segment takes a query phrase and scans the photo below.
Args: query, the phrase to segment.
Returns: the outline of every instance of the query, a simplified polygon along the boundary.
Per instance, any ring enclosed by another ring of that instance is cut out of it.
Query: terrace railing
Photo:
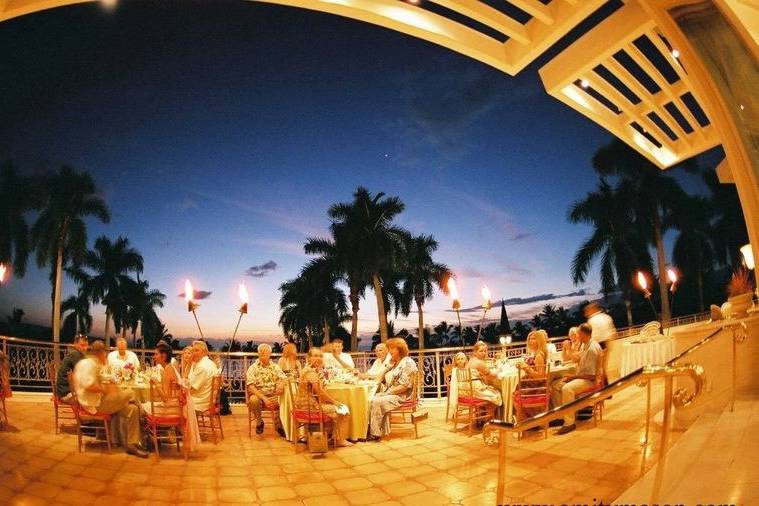
[[[67,345],[61,344],[55,347],[52,343],[13,337],[0,336],[0,348],[10,359],[11,364],[10,373],[11,387],[18,390],[44,392],[49,391],[49,381],[47,377],[47,364],[54,360],[56,353],[60,361],[67,351]],[[424,381],[422,393],[424,398],[433,399],[443,399],[447,394],[444,376],[444,367],[453,362],[455,355],[460,352],[470,354],[472,346],[427,349],[423,351],[411,350],[410,355],[422,368]],[[245,374],[248,368],[257,358],[257,353],[239,352],[212,352],[210,356],[223,365],[230,395],[233,400],[244,400]],[[526,352],[524,341],[505,345],[497,345],[489,347],[489,357],[494,358],[499,354],[504,354],[509,358],[518,358]],[[368,369],[376,356],[373,352],[351,352],[357,368],[364,371]],[[708,319],[710,313],[701,313],[671,320],[667,327],[687,324]],[[143,364],[152,364],[152,350],[133,349]],[[619,330],[616,337],[620,338],[637,334],[642,325]],[[557,337],[549,339],[559,350],[566,337]]]

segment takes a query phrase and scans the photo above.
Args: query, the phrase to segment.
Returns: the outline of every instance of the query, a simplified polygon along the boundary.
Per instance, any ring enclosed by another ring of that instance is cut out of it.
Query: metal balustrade
[[[62,344],[56,346],[52,343],[5,336],[0,336],[0,347],[8,356],[11,362],[10,379],[12,388],[23,391],[49,392],[49,382],[47,376],[47,364],[52,361],[56,351],[60,360],[66,354],[68,345]],[[424,380],[422,392],[423,397],[429,399],[443,399],[447,394],[444,376],[444,367],[453,362],[454,357],[458,352],[471,353],[472,346],[410,350],[410,356],[422,367]],[[211,357],[223,367],[230,397],[234,400],[244,399],[245,375],[248,368],[257,358],[257,352],[211,352]],[[517,358],[525,354],[525,342],[517,342],[506,345],[491,345],[488,352],[489,358],[493,359],[500,354],[504,354],[509,358]],[[368,369],[376,356],[373,352],[352,352],[351,355],[358,369],[364,371]],[[700,313],[668,321],[668,327],[688,324],[708,319],[710,313]],[[153,349],[132,349],[138,356],[142,364],[152,364]],[[618,330],[616,338],[621,338],[636,334],[642,325]],[[548,340],[559,349],[566,337],[555,337]],[[277,359],[280,355],[272,354],[273,359]],[[305,354],[300,354],[301,361],[305,358]]]

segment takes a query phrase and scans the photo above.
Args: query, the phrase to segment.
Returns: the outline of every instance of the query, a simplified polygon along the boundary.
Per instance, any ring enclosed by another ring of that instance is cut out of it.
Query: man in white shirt
[[[592,329],[588,323],[584,323],[579,326],[577,336],[577,351],[568,351],[569,359],[577,364],[576,374],[565,376],[555,381],[552,385],[552,401],[554,407],[566,404],[575,400],[577,396],[593,387],[596,383],[597,367],[602,351],[600,345],[591,339]],[[562,435],[575,430],[575,415],[573,411],[564,417],[564,426],[556,433]]]
[[[141,435],[140,430],[140,411],[138,405],[134,403],[135,395],[132,390],[119,388],[113,384],[102,384],[100,375],[102,367],[106,365],[106,348],[102,340],[97,340],[92,344],[88,357],[78,361],[74,369],[73,382],[79,404],[82,409],[92,414],[98,413],[115,415],[113,425],[118,433],[119,439],[125,447],[125,452],[145,459],[149,454],[140,448]]]
[[[604,312],[602,308],[597,303],[590,303],[585,307],[584,312],[588,323],[592,329],[593,340],[599,343],[601,343],[614,337],[616,333],[616,329],[613,320],[610,315]]]
[[[213,378],[219,375],[219,371],[216,365],[208,356],[208,351],[207,344],[203,341],[194,341],[192,345],[192,358],[193,362],[189,372],[188,379],[191,395],[193,400],[194,406],[197,411],[205,411],[211,407],[211,398]]]
[[[134,352],[127,350],[127,341],[123,338],[118,338],[116,344],[118,348],[108,354],[108,364],[112,370],[121,370],[128,363],[133,365],[135,371],[140,370],[140,365],[138,357]]]
[[[352,371],[355,371],[355,365],[351,355],[343,351],[343,340],[335,336],[330,342],[331,350],[331,354],[325,354],[323,362],[325,367],[336,369],[344,369]]]

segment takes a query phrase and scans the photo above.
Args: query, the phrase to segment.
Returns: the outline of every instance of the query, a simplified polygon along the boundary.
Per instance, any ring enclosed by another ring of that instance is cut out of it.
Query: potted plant
[[[741,268],[734,272],[727,287],[728,297],[727,306],[727,312],[723,307],[724,316],[743,317],[747,316],[747,310],[752,306],[753,290],[753,286],[750,279],[748,270]]]

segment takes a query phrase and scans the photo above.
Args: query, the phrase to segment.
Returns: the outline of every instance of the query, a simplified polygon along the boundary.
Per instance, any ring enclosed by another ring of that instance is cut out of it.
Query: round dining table
[[[662,337],[652,339],[650,338],[630,341],[623,344],[620,371],[621,376],[625,376],[646,365],[661,365],[672,359],[675,355],[675,340],[671,337]]]
[[[333,383],[325,385],[326,390],[334,399],[347,406],[349,410],[346,438],[350,440],[365,440],[367,436],[369,417],[369,404],[378,387],[377,382],[363,381],[356,384]],[[289,389],[285,388],[280,397],[280,419],[288,441],[293,441],[293,431],[291,415],[293,400]]]

